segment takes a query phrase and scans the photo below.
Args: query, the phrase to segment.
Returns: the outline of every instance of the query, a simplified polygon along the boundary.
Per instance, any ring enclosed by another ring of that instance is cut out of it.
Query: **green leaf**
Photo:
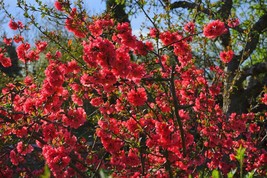
[[[227,174],[227,178],[233,178],[235,173],[236,173],[236,170],[238,169],[233,169],[235,170],[230,170],[232,171]]]
[[[49,169],[47,165],[46,164],[44,168],[44,172],[41,176],[40,174],[40,178],[50,178],[51,174]]]
[[[212,173],[212,178],[220,178],[220,174],[218,170],[213,170]]]
[[[122,4],[121,5],[125,4],[125,0],[115,0],[115,1],[118,5]]]
[[[108,172],[104,171],[106,170],[101,169],[99,173],[101,178],[111,178],[113,177],[109,175]]]
[[[241,163],[239,164],[243,164],[244,156],[245,156],[245,152],[246,148],[243,148],[241,144],[240,147],[236,150],[236,154],[235,158]]]
[[[25,18],[28,18],[29,16],[28,12],[26,10],[23,15],[24,15]]]
[[[240,147],[236,150],[236,154],[235,158],[239,161],[240,171],[240,177],[242,178],[243,176],[243,164],[244,160],[245,152],[246,149],[242,147],[242,145],[240,145]]]
[[[248,173],[245,177],[246,178],[253,178],[253,176],[256,170],[254,168],[254,170]]]

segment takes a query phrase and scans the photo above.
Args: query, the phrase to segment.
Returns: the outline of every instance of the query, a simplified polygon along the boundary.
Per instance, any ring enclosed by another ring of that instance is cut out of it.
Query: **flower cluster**
[[[147,100],[147,97],[146,92],[144,88],[139,88],[136,90],[131,90],[127,95],[129,102],[135,106],[140,106],[144,105]]]
[[[16,22],[12,20],[10,20],[8,25],[10,29],[15,30],[19,29],[23,29],[24,27],[23,23],[20,21]]]

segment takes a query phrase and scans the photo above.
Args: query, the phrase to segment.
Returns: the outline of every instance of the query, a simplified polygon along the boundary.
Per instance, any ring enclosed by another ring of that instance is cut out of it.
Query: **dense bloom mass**
[[[144,88],[137,88],[136,90],[132,90],[127,94],[128,100],[131,104],[135,106],[139,106],[144,105],[147,99],[147,97],[146,92]]]
[[[79,3],[71,3],[67,0],[57,0],[52,8],[35,8],[24,5],[29,10],[36,9],[56,22],[58,17],[62,18],[57,25],[65,26],[67,36],[62,36],[62,30],[42,31],[44,35],[33,43],[27,42],[22,35],[30,27],[27,23],[24,30],[22,24],[18,21],[11,20],[10,25],[11,29],[19,29],[14,37],[6,38],[0,48],[0,70],[11,70],[2,67],[11,67],[11,57],[14,67],[18,63],[7,53],[13,40],[17,44],[16,49],[19,62],[19,67],[24,69],[18,78],[8,77],[0,74],[4,81],[1,85],[0,102],[0,177],[40,177],[48,168],[52,177],[101,177],[101,170],[109,172],[111,177],[143,178],[196,177],[203,175],[211,176],[216,169],[223,178],[231,171],[237,170],[234,177],[240,177],[241,167],[245,175],[253,170],[256,176],[266,175],[267,156],[266,151],[266,118],[267,90],[262,84],[256,85],[258,94],[247,99],[244,103],[250,106],[239,112],[239,108],[227,112],[223,107],[226,98],[230,100],[241,92],[240,97],[246,95],[239,90],[253,91],[243,88],[240,77],[241,71],[226,72],[224,63],[241,61],[241,55],[236,55],[230,48],[241,41],[234,39],[229,32],[229,43],[221,43],[226,39],[211,41],[226,32],[228,28],[234,28],[238,23],[237,19],[227,25],[218,19],[204,26],[204,38],[201,38],[202,33],[199,27],[203,24],[198,24],[203,17],[200,10],[191,20],[188,15],[186,24],[176,23],[170,18],[171,25],[164,25],[165,16],[160,15],[153,19],[153,27],[147,26],[150,30],[149,34],[138,37],[133,34],[130,23],[126,22],[121,23],[112,18],[110,13],[99,16],[89,16]],[[240,147],[245,149],[244,155],[240,155],[236,152]],[[216,58],[217,48],[226,48]],[[234,79],[229,88],[225,84],[229,79]],[[228,93],[231,87],[235,87],[235,93]],[[242,167],[237,160],[243,156]],[[211,13],[210,18],[214,18],[216,13]],[[234,102],[230,102],[231,105],[225,104],[231,108]],[[29,23],[35,23],[32,18]],[[41,24],[39,31],[43,29]]]
[[[217,20],[210,22],[210,23],[205,26],[204,25],[203,33],[205,37],[212,39],[214,39],[219,36],[227,32],[227,30],[224,23],[219,20]]]

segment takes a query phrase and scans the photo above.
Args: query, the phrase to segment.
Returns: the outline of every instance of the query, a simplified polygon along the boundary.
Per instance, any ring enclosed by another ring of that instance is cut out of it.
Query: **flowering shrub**
[[[217,168],[225,177],[232,169],[241,169],[247,172],[255,170],[258,175],[266,175],[267,155],[266,148],[263,144],[264,135],[262,131],[264,127],[262,119],[265,113],[256,114],[252,112],[226,114],[218,101],[226,74],[219,66],[211,66],[209,72],[216,77],[216,82],[212,82],[207,78],[206,71],[195,63],[191,43],[198,34],[194,23],[190,22],[184,26],[185,31],[189,33],[191,39],[182,32],[150,28],[150,41],[143,41],[134,36],[129,23],[119,23],[107,17],[90,21],[75,8],[71,8],[67,3],[56,1],[55,8],[66,15],[65,28],[77,38],[77,45],[82,49],[79,55],[73,56],[71,51],[58,49],[46,51],[50,44],[49,41],[37,41],[35,49],[21,37],[18,41],[17,53],[18,57],[23,63],[28,64],[40,60],[40,54],[44,54],[48,64],[44,72],[44,78],[40,84],[34,76],[27,75],[22,83],[11,83],[4,87],[0,99],[0,129],[1,143],[0,172],[2,176],[9,177],[24,175],[30,177],[35,177],[41,175],[46,164],[54,177],[88,177],[97,175],[100,169],[109,170],[113,177],[188,177],[188,175],[198,176],[200,172],[205,171],[210,172]],[[203,26],[203,33],[207,41],[219,37],[228,31],[223,21],[217,20]],[[234,52],[230,50],[221,52],[217,57],[225,63],[231,62]],[[241,147],[246,149],[242,167],[235,156],[236,150]],[[11,65],[1,50],[0,59],[3,66],[7,67]],[[169,53],[161,53],[154,41],[159,41],[163,49],[168,47]],[[10,28],[14,30],[25,27],[11,20]],[[266,95],[258,102],[266,104]],[[16,35],[13,40],[17,39]]]

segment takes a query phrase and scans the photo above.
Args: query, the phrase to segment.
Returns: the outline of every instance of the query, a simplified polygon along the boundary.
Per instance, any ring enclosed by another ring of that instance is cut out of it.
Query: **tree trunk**
[[[224,81],[223,100],[223,112],[227,115],[225,116],[229,117],[231,113],[235,113],[240,114],[248,112],[248,105],[247,96],[245,96],[246,93],[241,82],[237,87],[236,82],[236,76],[238,72],[237,73],[239,63],[237,61],[235,56],[232,60],[232,61],[228,63],[227,67],[225,68],[226,74],[225,80]]]
[[[125,11],[126,6],[124,5],[126,4],[118,4],[117,5],[116,0],[106,0],[106,10],[111,13],[111,15],[113,18],[119,22],[127,22],[131,23],[130,22],[128,18],[128,14]]]

